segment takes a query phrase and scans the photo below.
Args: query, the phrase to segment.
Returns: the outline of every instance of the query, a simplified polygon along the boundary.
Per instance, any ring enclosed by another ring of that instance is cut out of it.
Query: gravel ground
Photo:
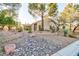
[[[15,51],[9,55],[12,56],[50,56],[55,53],[59,50],[63,48],[73,42],[77,40],[78,40],[78,39],[66,37],[60,36],[62,35],[58,35],[55,33],[50,33],[46,32],[42,33],[31,33],[31,34],[24,32],[16,33],[12,32],[14,33],[8,32],[10,33],[6,32],[8,33],[2,32],[4,38],[5,35],[5,38],[9,38],[8,40],[11,40],[4,43],[6,44],[3,45],[10,43],[15,43],[17,47]],[[15,40],[13,40],[14,37]],[[6,40],[8,39],[4,39]],[[12,36],[9,36],[10,35]]]
[[[30,39],[26,39],[25,41],[18,44],[17,43],[17,48],[13,54],[10,55],[15,55],[15,56],[19,55],[20,56],[33,56],[31,55],[38,56],[42,56],[51,55],[56,52],[53,51],[56,50],[60,49],[61,48],[57,46],[52,43],[51,43],[46,40],[42,38],[36,38],[32,39],[34,38],[28,38]]]
[[[77,40],[78,39],[66,37],[58,36],[57,36],[55,32],[55,34],[49,33],[35,33],[33,37],[26,38],[26,39],[16,44],[17,46],[17,48],[14,53],[10,54],[13,56],[19,56],[17,55],[22,56],[50,56],[55,53],[59,50],[63,48],[69,44]]]

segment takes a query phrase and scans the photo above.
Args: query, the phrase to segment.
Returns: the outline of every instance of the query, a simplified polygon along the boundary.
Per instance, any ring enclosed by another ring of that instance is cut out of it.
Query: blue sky
[[[30,24],[36,21],[29,13],[28,10],[28,3],[22,3],[22,6],[19,11],[19,17],[18,18],[21,22],[21,23],[25,24],[23,23],[28,23],[26,24],[30,23]],[[65,3],[58,3],[58,11],[61,12],[62,12],[64,8],[66,5]]]
[[[59,12],[62,12],[64,8],[67,4],[68,3],[57,3]]]

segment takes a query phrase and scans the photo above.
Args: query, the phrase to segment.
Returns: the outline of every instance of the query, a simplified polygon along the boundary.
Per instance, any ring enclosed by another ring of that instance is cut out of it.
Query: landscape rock
[[[14,52],[15,48],[16,50],[16,45],[14,44],[8,44],[4,46],[4,48],[6,55],[8,55],[13,52]]]
[[[4,26],[3,30],[6,31],[10,30],[9,29],[8,26]]]
[[[12,27],[11,28],[12,31],[16,31],[16,27],[14,26]]]
[[[53,54],[53,50],[51,50],[56,48],[55,47],[52,43],[50,48],[50,42],[47,41],[47,40],[40,38],[39,39],[37,38],[34,39],[30,38],[28,39],[26,39],[26,41],[19,44],[20,43],[16,44],[21,46],[18,46],[21,48],[17,48],[13,54],[11,55],[17,56],[15,55],[24,56],[33,56],[31,55],[36,56],[41,56],[52,55]],[[48,45],[48,43],[49,43],[49,44]],[[55,48],[53,48],[53,47],[54,47]]]

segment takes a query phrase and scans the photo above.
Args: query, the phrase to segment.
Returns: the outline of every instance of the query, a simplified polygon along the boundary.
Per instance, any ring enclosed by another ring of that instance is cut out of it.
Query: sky
[[[32,15],[29,14],[28,9],[28,3],[22,3],[22,7],[20,8],[18,18],[19,20],[22,24],[27,23],[25,24],[30,24],[36,21],[37,20],[33,18]],[[56,4],[58,5],[58,11],[61,12],[62,12],[64,8],[66,5],[65,3],[60,3]],[[40,18],[36,19],[39,20],[39,19]]]

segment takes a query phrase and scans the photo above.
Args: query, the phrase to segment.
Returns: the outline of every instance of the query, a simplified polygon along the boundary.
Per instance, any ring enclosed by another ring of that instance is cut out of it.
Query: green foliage
[[[46,5],[43,3],[29,3],[29,7],[28,5],[29,10],[28,8],[29,13],[35,17],[37,16],[41,16],[43,14],[40,14],[46,10]]]
[[[49,5],[49,9],[48,14],[51,16],[55,16],[57,13],[57,7],[58,7],[56,3],[50,3]]]
[[[44,19],[45,13],[47,13],[52,16],[57,14],[56,10],[57,12],[57,4],[55,3],[45,4],[47,3],[29,3],[28,10],[31,15],[33,15],[33,17],[37,17],[40,16],[42,21],[41,25],[42,23],[42,32],[44,29]]]
[[[20,8],[21,7],[21,3],[2,3],[2,5],[7,6],[11,7],[9,8],[11,9],[16,10]]]
[[[17,27],[18,32],[22,32],[23,30],[21,26]]]
[[[22,29],[20,28],[18,28],[18,32],[22,32]]]
[[[4,50],[1,46],[0,48],[0,55],[2,55],[4,51]]]
[[[48,13],[50,16],[55,15],[57,11],[57,7],[58,7],[56,3],[51,3],[47,4],[43,3],[29,3],[29,7],[28,5],[29,10],[28,8],[29,13],[33,15],[33,16],[40,15],[38,16],[42,15],[39,13],[44,12],[44,14],[47,10],[48,12]]]
[[[32,30],[30,29],[29,28],[28,33],[32,33]]]
[[[11,18],[13,17],[5,17],[4,21],[6,25],[15,25],[15,21]]]
[[[20,6],[21,8],[21,4],[19,3],[0,3],[0,6],[3,6],[7,8],[6,10],[5,8],[4,10],[3,8],[1,11],[0,9],[0,25],[3,26],[8,25],[9,27],[14,25],[17,26],[18,25],[16,21],[14,21],[14,17],[18,16],[17,15],[16,11],[19,10]],[[7,7],[10,7],[8,8]]]
[[[43,17],[46,10],[46,4],[42,3],[29,3],[28,10],[31,15],[33,15],[33,17],[37,17],[40,16],[42,21],[42,30],[44,30],[44,17]]]
[[[16,16],[17,15],[16,11],[19,10],[20,6],[21,8],[21,3],[0,3],[1,7],[2,6],[8,7],[7,6],[9,7],[8,10],[11,14],[11,16]]]
[[[15,24],[18,22],[14,21],[13,17],[9,16],[6,17],[7,12],[6,11],[8,10],[2,10],[0,13],[0,25],[4,26],[7,25],[17,25]]]

